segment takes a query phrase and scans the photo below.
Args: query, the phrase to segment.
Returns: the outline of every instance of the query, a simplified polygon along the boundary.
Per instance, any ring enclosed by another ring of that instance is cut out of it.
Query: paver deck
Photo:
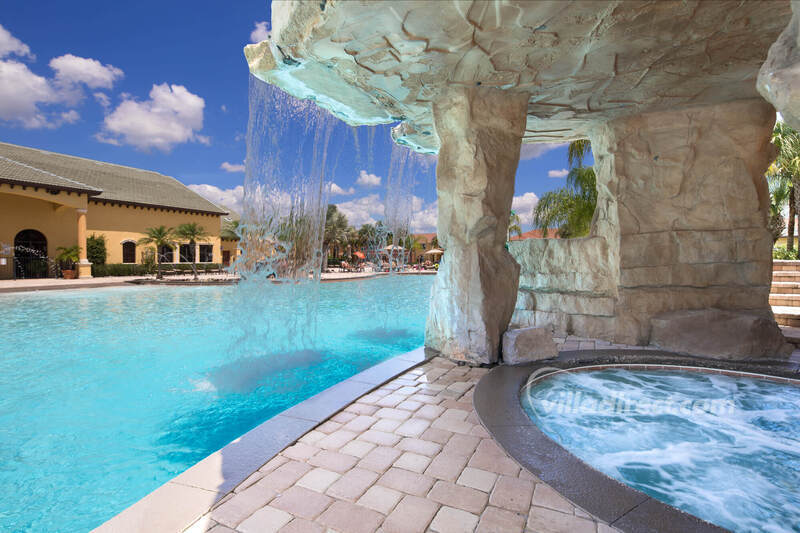
[[[458,365],[437,357],[409,371],[359,399],[300,438],[251,475],[186,531],[222,533],[316,532],[337,531],[349,533],[436,532],[582,532],[603,533],[617,531],[581,510],[520,466],[503,451],[480,424],[471,402],[474,385],[488,370]],[[563,349],[607,347],[591,339],[558,339]]]

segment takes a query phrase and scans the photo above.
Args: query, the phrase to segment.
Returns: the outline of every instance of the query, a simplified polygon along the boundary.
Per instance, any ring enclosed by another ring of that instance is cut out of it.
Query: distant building
[[[553,238],[557,238],[557,229],[549,229],[546,237],[544,234],[544,230],[539,229],[536,229],[525,232],[518,236],[512,236],[510,240],[514,241],[519,240],[532,239]]]
[[[424,258],[425,252],[433,248],[434,241],[437,237],[436,231],[431,233],[422,233],[412,234],[412,238],[416,239],[420,246],[420,248],[416,250],[411,250],[408,262],[411,264],[419,262],[420,258]]]
[[[147,228],[159,226],[176,227],[181,224],[194,222],[203,227],[210,236],[192,249],[188,243],[176,243],[173,250],[166,248],[160,251],[165,262],[190,262],[193,255],[198,262],[225,263],[235,254],[236,244],[234,239],[221,240],[221,219],[227,212],[191,190],[176,179],[154,172],[4,143],[0,143],[0,279],[43,276],[41,269],[33,266],[43,258],[56,256],[58,247],[80,246],[79,277],[91,277],[91,267],[87,259],[87,237],[92,234],[105,235],[108,263],[141,263],[146,249],[137,243]]]

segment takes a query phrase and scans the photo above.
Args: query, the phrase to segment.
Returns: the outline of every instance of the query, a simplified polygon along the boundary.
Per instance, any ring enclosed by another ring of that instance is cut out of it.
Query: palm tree
[[[518,236],[522,236],[521,220],[519,216],[512,210],[510,213],[509,222],[507,230],[507,241],[510,241],[512,234],[516,234]]]
[[[332,244],[335,249],[346,242],[347,236],[348,224],[346,216],[338,210],[337,206],[333,204],[329,204],[327,208],[323,239],[323,255],[324,261],[323,268],[326,270],[329,251]]]
[[[579,140],[571,142],[568,148],[568,161],[570,169],[567,179],[566,187],[543,194],[533,211],[533,226],[544,231],[544,236],[548,237],[549,228],[558,227],[557,235],[562,238],[570,238],[584,236],[589,233],[597,201],[596,177],[593,167],[583,167],[583,161],[592,148],[588,140]]]
[[[194,279],[197,280],[198,276],[196,266],[196,242],[204,239],[208,237],[208,234],[203,227],[196,222],[180,224],[175,231],[175,236],[180,239],[188,241],[191,248],[191,261]]]
[[[797,188],[800,183],[800,134],[795,130],[782,122],[777,122],[774,128],[772,136],[772,142],[777,148],[779,153],[775,163],[778,171],[787,176],[790,181],[789,202],[789,217],[787,231],[787,250],[792,251],[794,247],[795,217],[800,199],[796,193]]]
[[[586,139],[580,139],[571,142],[568,146],[568,163],[570,167],[582,167],[584,158],[591,150],[590,140]]]
[[[770,194],[770,209],[768,223],[768,228],[771,232],[774,244],[781,235],[786,225],[783,215],[783,209],[789,201],[791,195],[792,187],[791,175],[773,163],[768,170],[766,175]]]
[[[161,271],[161,256],[160,249],[165,246],[172,248],[175,237],[173,228],[162,225],[162,226],[148,228],[144,231],[146,236],[138,240],[138,245],[154,245],[156,249],[157,273],[157,279],[163,279]]]
[[[404,247],[408,255],[409,263],[413,263],[419,256],[418,252],[422,250],[422,241],[421,237],[409,233],[404,241]]]

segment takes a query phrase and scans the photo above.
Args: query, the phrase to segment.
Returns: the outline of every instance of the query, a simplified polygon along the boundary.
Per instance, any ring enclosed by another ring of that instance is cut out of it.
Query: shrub
[[[798,258],[796,250],[789,250],[784,246],[775,246],[773,249],[773,259],[782,260],[795,260]]]
[[[106,239],[104,235],[97,235],[93,234],[87,238],[87,257],[89,262],[98,265],[105,265],[107,252],[106,249]]]

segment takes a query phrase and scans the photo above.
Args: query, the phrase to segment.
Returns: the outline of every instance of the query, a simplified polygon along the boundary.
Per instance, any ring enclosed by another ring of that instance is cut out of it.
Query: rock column
[[[476,87],[472,88],[448,88],[433,106],[435,127],[440,140],[437,171],[438,217],[438,239],[446,251],[433,287],[425,344],[451,359],[474,364],[492,363],[498,361],[501,339],[513,312],[518,285],[519,267],[505,247],[521,141],[525,129],[528,94]]]
[[[786,28],[769,50],[769,56],[762,66],[758,76],[757,87],[762,96],[773,104],[777,110],[781,112],[786,122],[795,129],[800,129],[800,0],[791,0],[793,15]]]
[[[739,359],[785,356],[787,347],[773,318],[769,302],[772,239],[766,225],[770,199],[764,174],[775,153],[769,139],[776,116],[771,106],[758,98],[727,103],[629,116],[594,125],[590,134],[598,187],[598,204],[590,236],[582,239],[515,242],[511,248],[522,267],[514,326],[554,326],[556,333],[599,338],[623,344],[654,344],[664,349],[704,356]]]

